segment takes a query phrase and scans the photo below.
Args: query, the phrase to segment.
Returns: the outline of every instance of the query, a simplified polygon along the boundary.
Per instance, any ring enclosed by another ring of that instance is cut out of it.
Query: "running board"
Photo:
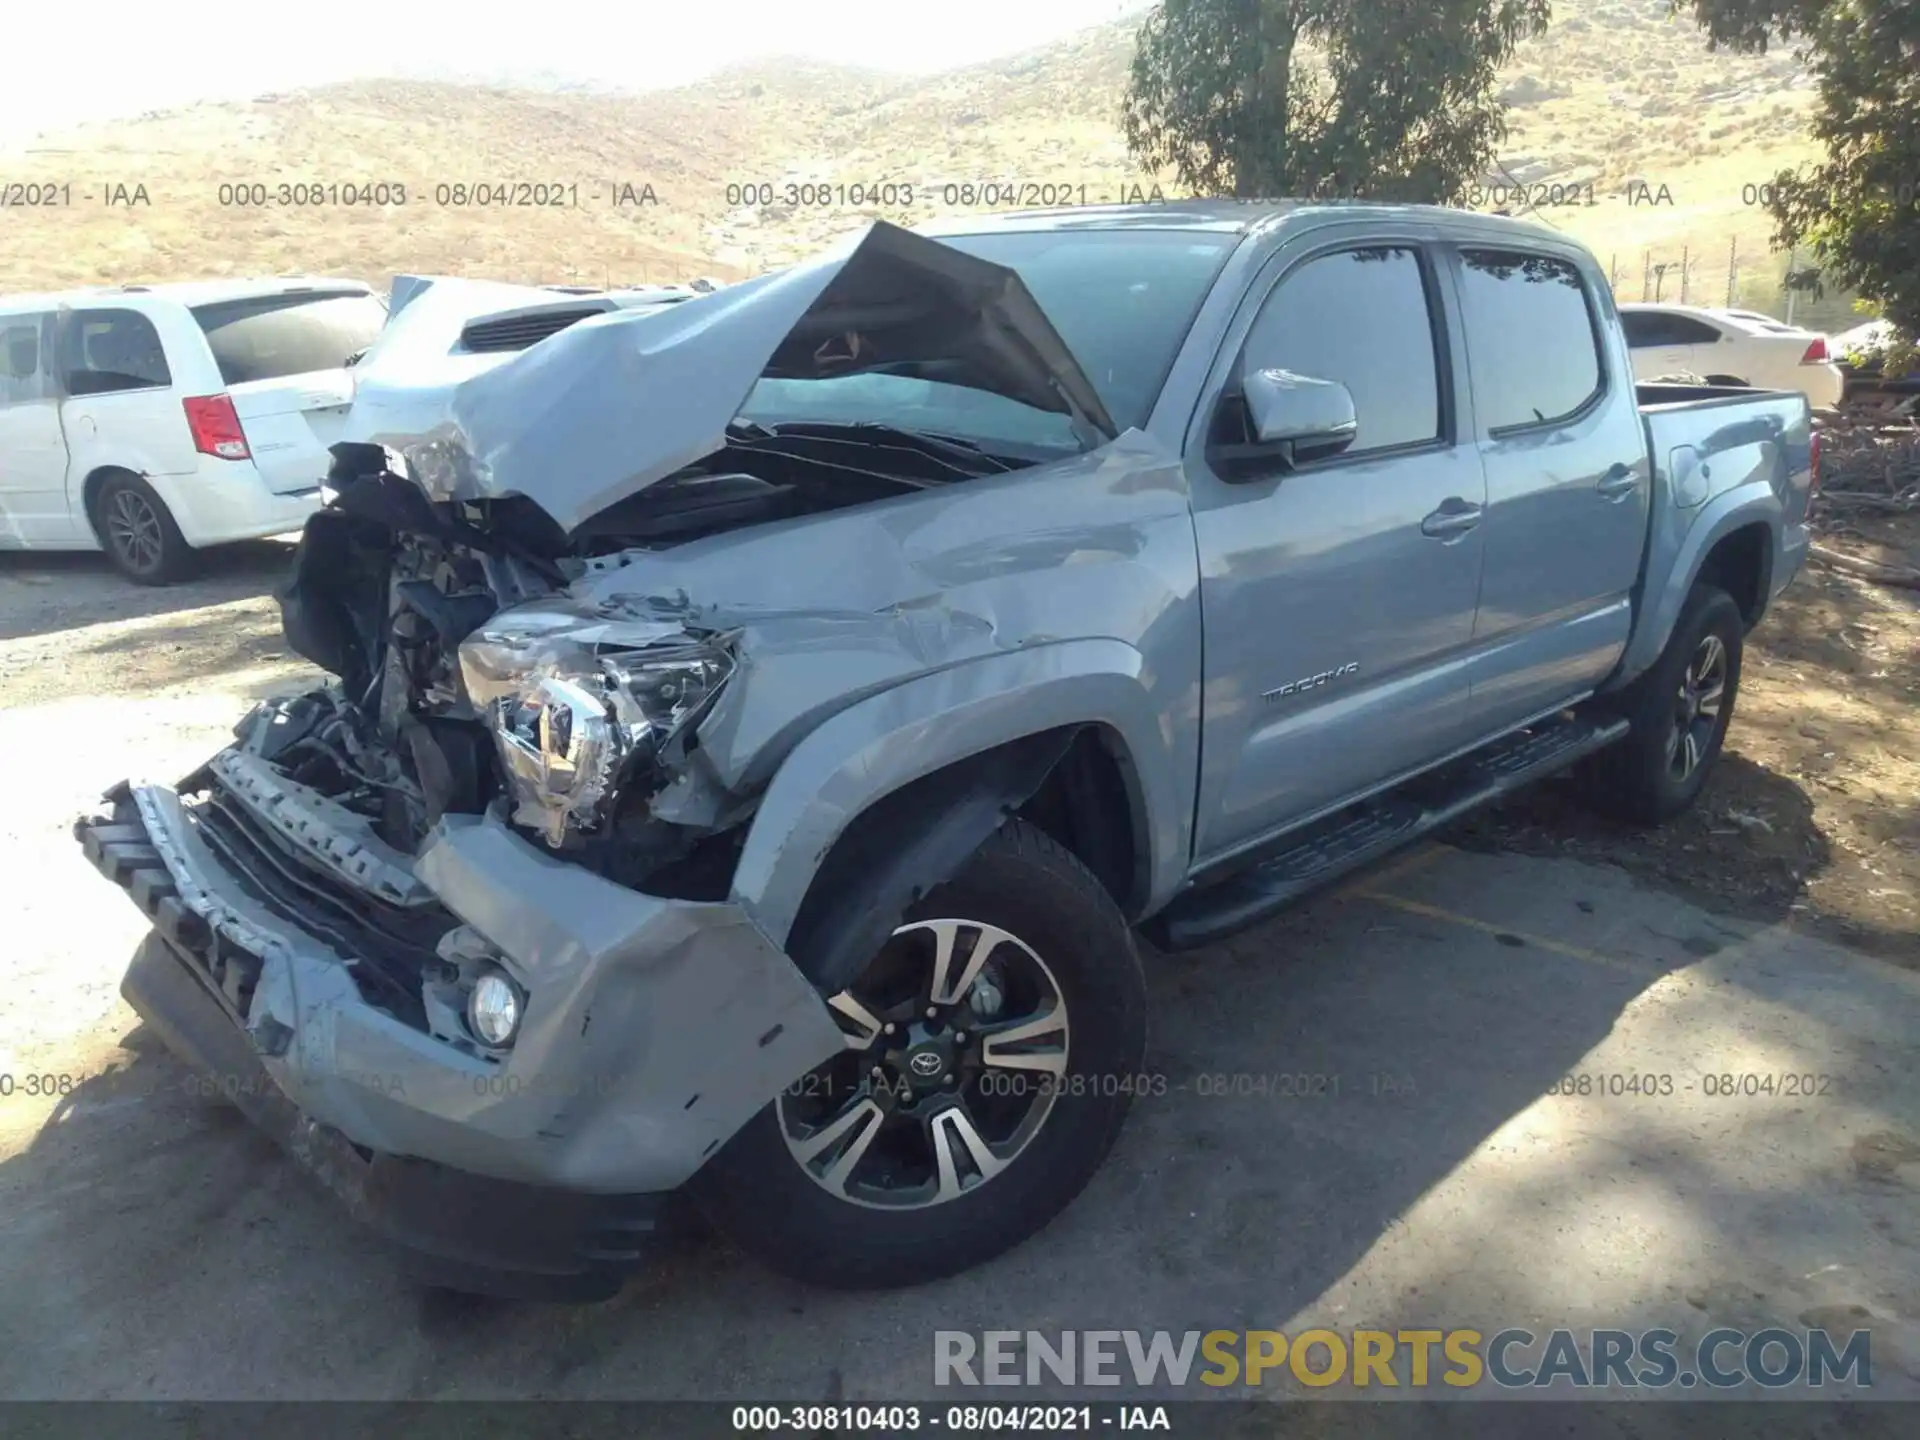
[[[1476,808],[1557,771],[1623,737],[1629,728],[1626,719],[1566,714],[1507,735],[1459,759],[1413,778],[1392,790],[1350,806],[1280,840],[1277,847],[1253,858],[1220,880],[1188,890],[1140,928],[1162,950],[1188,950],[1211,944],[1266,920],[1309,893],[1342,876],[1378,860]]]

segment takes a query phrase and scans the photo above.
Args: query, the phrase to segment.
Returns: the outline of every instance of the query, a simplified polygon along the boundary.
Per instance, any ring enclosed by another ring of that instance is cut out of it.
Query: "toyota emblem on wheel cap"
[[[925,1078],[931,1077],[939,1073],[943,1067],[943,1060],[936,1051],[924,1050],[912,1055],[909,1065],[915,1075]]]

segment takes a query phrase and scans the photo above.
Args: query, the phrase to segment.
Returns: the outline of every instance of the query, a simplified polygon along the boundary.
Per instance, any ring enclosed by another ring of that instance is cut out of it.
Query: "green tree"
[[[1505,108],[1494,95],[1495,74],[1520,40],[1545,30],[1549,0],[1164,0],[1142,23],[1122,122],[1131,153],[1151,170],[1169,169],[1198,194],[1238,196],[1365,197],[1430,202],[1453,199],[1487,169],[1506,133]]]
[[[1807,248],[1817,264],[1789,277],[1789,284],[1816,289],[1829,282],[1851,289],[1879,308],[1900,334],[1905,350],[1920,334],[1920,5],[1913,0],[1671,0],[1676,11],[1691,9],[1713,46],[1763,54],[1771,44],[1792,43],[1805,47],[1820,99],[1812,131],[1827,152],[1824,161],[1774,175],[1763,194],[1776,227],[1775,244]]]

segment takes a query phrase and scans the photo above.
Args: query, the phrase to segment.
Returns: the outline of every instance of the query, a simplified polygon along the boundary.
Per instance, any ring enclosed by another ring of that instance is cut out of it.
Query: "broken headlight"
[[[526,606],[498,614],[460,645],[460,670],[468,700],[489,725],[514,800],[514,822],[539,830],[550,847],[560,847],[569,829],[593,830],[602,822],[615,789],[637,777],[654,776],[673,762],[675,746],[732,671],[732,656],[721,640],[697,637],[671,622],[607,620],[547,606]]]

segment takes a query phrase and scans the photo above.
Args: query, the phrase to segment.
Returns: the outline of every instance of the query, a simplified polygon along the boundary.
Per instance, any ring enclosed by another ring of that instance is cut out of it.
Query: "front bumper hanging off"
[[[79,819],[74,831],[90,860],[154,921],[121,986],[128,1003],[180,1059],[213,1075],[219,1089],[427,1279],[453,1288],[532,1298],[591,1298],[610,1294],[639,1262],[669,1196],[777,1092],[844,1044],[819,994],[737,906],[646,897],[539,851],[492,817],[446,816],[408,863],[452,919],[482,936],[527,991],[526,1015],[507,1055],[495,1059],[400,1020],[362,995],[346,957],[310,932],[250,864],[243,878],[208,845],[196,808],[166,786],[121,784],[105,797],[112,813]],[[349,896],[343,880],[314,863],[311,833],[306,853],[262,839],[276,870]]]

